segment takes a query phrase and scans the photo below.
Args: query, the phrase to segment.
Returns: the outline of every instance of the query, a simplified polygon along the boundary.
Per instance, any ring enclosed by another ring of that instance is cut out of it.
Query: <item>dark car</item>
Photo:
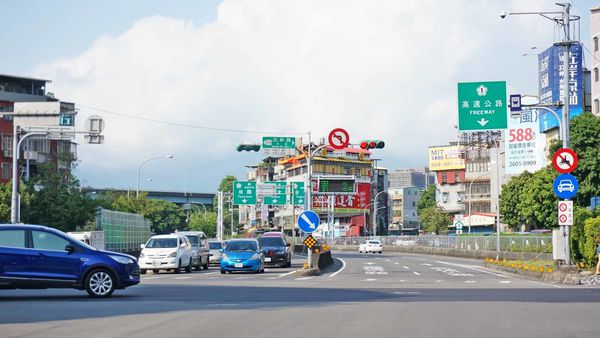
[[[265,257],[265,264],[267,265],[285,267],[291,267],[291,258],[292,254],[290,248],[290,244],[286,243],[285,238],[282,234],[272,233],[266,233],[258,239]]]
[[[0,289],[13,289],[24,288],[35,289],[58,288],[72,288],[84,290],[92,297],[109,297],[115,289],[122,289],[140,283],[139,267],[136,258],[125,254],[98,250],[58,230],[44,226],[32,225],[0,225]]]

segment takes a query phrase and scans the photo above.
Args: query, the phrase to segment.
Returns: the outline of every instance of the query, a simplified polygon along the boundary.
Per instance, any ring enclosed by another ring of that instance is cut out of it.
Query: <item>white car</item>
[[[382,254],[382,250],[383,248],[381,242],[378,240],[369,240],[364,243],[360,244],[359,249],[359,253],[364,253],[373,252],[373,253],[377,252],[381,254]]]
[[[158,273],[161,270],[172,270],[178,274],[184,267],[186,272],[190,273],[193,265],[192,258],[192,246],[188,238],[184,235],[175,233],[176,234],[160,235],[152,236],[145,245],[141,245],[142,250],[139,256],[140,273],[145,274],[147,270],[153,270],[154,273]]]
[[[213,264],[220,264],[222,256],[222,252],[220,250],[225,248],[226,245],[225,245],[224,241],[218,240],[211,240],[207,243],[209,243],[210,253],[210,263]]]

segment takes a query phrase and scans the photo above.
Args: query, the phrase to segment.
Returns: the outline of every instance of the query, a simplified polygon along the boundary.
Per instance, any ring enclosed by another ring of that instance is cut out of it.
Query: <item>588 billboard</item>
[[[552,46],[539,54],[538,58],[539,64],[539,103],[548,103],[560,101],[563,95],[564,81],[564,75],[563,68],[565,64],[564,55],[564,47],[560,46]],[[583,113],[583,82],[582,59],[582,47],[579,45],[573,45],[570,49],[568,61],[569,81],[569,120]],[[539,119],[541,133],[550,129],[558,127],[559,123],[553,115],[549,113],[543,113]],[[561,116],[563,108],[559,108],[555,111]]]

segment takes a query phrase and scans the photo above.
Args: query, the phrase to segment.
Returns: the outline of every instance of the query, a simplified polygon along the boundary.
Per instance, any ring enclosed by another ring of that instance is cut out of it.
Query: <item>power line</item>
[[[236,129],[220,128],[196,125],[183,123],[160,120],[136,116],[102,109],[80,104],[77,104],[78,106],[92,110],[122,117],[156,123],[179,127],[198,129],[223,132],[240,133],[262,134],[279,135],[304,135],[309,134],[306,132],[278,132],[266,131],[246,130]]]

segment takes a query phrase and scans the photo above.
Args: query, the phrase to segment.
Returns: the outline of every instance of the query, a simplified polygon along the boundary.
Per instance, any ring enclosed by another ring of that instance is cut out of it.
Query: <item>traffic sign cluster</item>
[[[554,181],[553,188],[556,196],[566,201],[559,201],[558,206],[558,225],[573,225],[573,202],[568,199],[572,198],[577,193],[579,186],[577,179],[569,173],[575,170],[578,164],[578,156],[574,151],[568,148],[561,148],[553,155],[552,162],[553,166],[559,174]]]

